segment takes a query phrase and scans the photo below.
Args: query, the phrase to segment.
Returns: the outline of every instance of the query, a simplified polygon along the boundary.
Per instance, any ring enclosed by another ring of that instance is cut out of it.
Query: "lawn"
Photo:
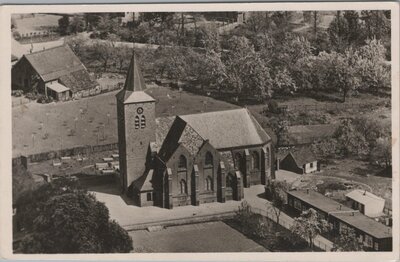
[[[150,232],[146,230],[134,231],[129,232],[129,233],[133,240],[135,252],[268,252],[268,250],[221,221],[209,222],[203,223],[169,227],[160,231]]]
[[[117,134],[116,100],[115,95],[118,91],[114,91],[96,96],[68,102],[47,104],[40,104],[33,102],[24,105],[13,107],[12,111],[13,119],[13,156],[24,154],[29,154],[69,148],[82,145],[90,145],[114,143],[118,141]],[[192,94],[184,91],[180,92],[166,87],[150,86],[147,92],[156,99],[156,115],[159,117],[231,109],[237,106],[208,97]]]

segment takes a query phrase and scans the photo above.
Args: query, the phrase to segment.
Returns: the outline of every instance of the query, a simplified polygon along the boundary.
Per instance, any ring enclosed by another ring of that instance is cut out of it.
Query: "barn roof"
[[[32,66],[45,82],[57,79],[63,76],[79,70],[86,70],[86,69],[79,59],[67,45],[64,45],[56,47],[47,49],[29,54],[24,55],[29,62]]]
[[[297,146],[299,147],[294,147],[286,149],[286,154],[282,159],[286,157],[290,153],[297,165],[297,166],[301,168],[304,164],[313,163],[311,162],[317,161],[317,159],[315,155],[308,146]],[[282,151],[281,153],[277,153],[281,155],[285,155]]]
[[[254,145],[261,145],[271,140],[271,139],[247,109],[241,108],[242,109],[237,109],[204,113],[178,116],[187,123],[202,137],[209,140],[211,145],[217,149],[226,149],[230,148]]]
[[[287,134],[288,136],[287,141],[283,141],[282,144],[289,145],[294,145],[309,144],[322,139],[332,137],[336,131],[338,126],[337,124],[323,124],[319,125],[305,125],[287,126]]]
[[[86,70],[87,69],[80,69],[82,70],[75,71],[64,75],[59,78],[59,81],[63,84],[69,88],[74,92],[80,91],[83,90],[95,88],[98,84],[96,81],[92,80],[89,74]]]

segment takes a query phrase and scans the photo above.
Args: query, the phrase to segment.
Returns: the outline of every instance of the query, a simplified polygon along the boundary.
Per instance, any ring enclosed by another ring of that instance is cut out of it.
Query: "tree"
[[[345,102],[347,97],[352,92],[356,90],[360,87],[361,79],[357,71],[357,60],[355,54],[353,50],[349,49],[343,54],[338,53],[334,52],[326,56],[328,65],[327,72],[326,81],[325,83],[333,89],[341,93],[343,98],[343,102]]]
[[[379,165],[383,164],[385,168],[385,169],[389,170],[392,164],[392,150],[391,152],[392,146],[391,141],[391,137],[385,136],[387,137],[381,137],[376,140],[376,142],[375,147],[371,150],[371,154],[370,158],[372,163],[373,162],[378,163]]]
[[[115,58],[117,62],[120,73],[121,71],[122,73],[123,69],[127,67],[129,63],[129,58],[132,54],[132,50],[130,48],[123,46],[119,46],[115,48]]]
[[[43,185],[36,190],[28,193],[18,202],[17,220],[23,229],[23,231],[26,235],[17,247],[17,252],[28,253],[93,253],[128,252],[133,249],[131,237],[117,224],[109,219],[109,214],[108,210],[104,204],[97,201],[93,195],[80,188],[75,182],[65,179],[59,179],[53,182]]]
[[[332,21],[329,26],[327,31],[328,31],[331,44],[334,50],[338,52],[342,52],[348,48],[348,36],[349,38],[348,24],[347,20],[339,14]]]
[[[339,236],[334,239],[334,245],[332,251],[344,252],[355,251],[363,251],[363,247],[362,243],[359,242],[354,229],[346,226],[344,226],[340,228],[340,232]]]
[[[270,183],[269,183],[266,188],[267,192],[271,201],[271,205],[268,205],[268,209],[272,210],[275,215],[276,219],[276,223],[279,224],[279,221],[281,213],[284,208],[286,201],[286,192],[288,189],[288,184],[285,182],[278,181],[274,181]]]
[[[349,45],[356,45],[358,46],[361,40],[362,34],[361,30],[361,26],[359,17],[359,13],[356,11],[352,11],[348,10],[350,11],[345,11],[343,16],[345,20],[346,18],[347,24],[347,33],[348,35],[346,37]]]
[[[359,48],[358,52],[356,54],[358,59],[356,67],[360,76],[361,80],[361,88],[366,91],[371,91],[377,93],[381,91],[386,91],[390,90],[391,83],[390,66],[385,63],[385,56],[386,50],[379,40],[374,39],[372,40],[367,40],[365,45]]]
[[[13,203],[16,203],[21,196],[22,196],[28,191],[34,190],[37,186],[37,185],[34,180],[31,173],[22,165],[13,165],[12,170],[12,187]]]
[[[345,156],[354,155],[359,157],[368,153],[368,144],[363,134],[358,131],[354,125],[351,119],[344,119],[341,123],[336,132],[334,136],[337,140],[338,145],[337,145],[341,155]]]
[[[80,16],[75,15],[72,19],[71,23],[70,21],[69,30],[70,32],[75,34],[81,32],[83,32],[85,29],[85,23],[84,19]]]
[[[68,35],[70,32],[70,24],[69,17],[66,15],[63,16],[63,17],[58,20],[58,31],[59,31],[61,35]]]
[[[316,210],[310,208],[309,210],[303,211],[301,215],[293,220],[294,222],[291,228],[292,233],[296,234],[303,238],[308,240],[310,248],[314,248],[314,241],[317,236],[322,233],[327,231],[328,227],[327,221],[321,218],[318,214]]]
[[[96,41],[93,45],[93,52],[94,58],[99,60],[102,61],[103,65],[103,71],[107,71],[110,61],[114,58],[115,54],[115,51],[110,42],[106,42]]]
[[[255,52],[254,48],[250,43],[248,39],[244,37],[239,37],[233,36],[229,41],[229,47],[230,51],[225,62],[227,69],[227,84],[235,89],[238,99],[241,94],[246,94],[247,96],[258,97],[258,99],[264,99],[272,96],[272,79],[270,74],[270,70],[267,64],[261,59],[261,55],[257,52]]]

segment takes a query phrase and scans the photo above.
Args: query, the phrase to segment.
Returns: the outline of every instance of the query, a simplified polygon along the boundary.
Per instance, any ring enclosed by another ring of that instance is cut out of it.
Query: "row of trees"
[[[229,39],[226,49],[222,49],[212,33],[206,41],[206,48],[199,52],[180,47],[166,47],[159,50],[155,53],[154,66],[155,73],[161,77],[165,76],[178,80],[196,80],[202,85],[219,91],[235,93],[239,97],[264,99],[283,94],[285,95],[292,94],[297,91],[313,91],[332,92],[341,94],[343,101],[351,94],[359,91],[372,92],[377,94],[390,91],[390,67],[385,62],[384,57],[385,49],[379,41],[375,39],[369,41],[363,46],[357,49],[350,48],[345,53],[333,52],[329,53],[321,52],[316,56],[312,54],[311,45],[305,38],[292,34],[286,34],[284,42],[278,46],[275,39],[265,36],[259,38],[255,47],[248,38],[235,36]]]

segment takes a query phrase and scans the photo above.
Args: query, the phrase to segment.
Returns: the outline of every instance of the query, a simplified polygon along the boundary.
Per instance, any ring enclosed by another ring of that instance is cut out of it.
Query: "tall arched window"
[[[209,152],[207,152],[205,156],[205,165],[208,166],[213,166],[213,157],[211,153]]]
[[[233,175],[229,173],[226,177],[226,188],[232,188],[233,183],[233,179],[234,179]]]
[[[252,165],[253,169],[260,169],[260,158],[258,152],[254,151],[253,151],[252,156]]]
[[[214,190],[213,185],[213,181],[211,177],[209,176],[208,176],[205,181],[206,191],[212,191]]]
[[[142,115],[141,118],[140,122],[140,126],[142,129],[146,127],[146,120],[144,115]]]
[[[235,156],[235,162],[236,168],[240,170],[241,168],[242,162],[242,158],[240,154],[241,153],[236,153]]]
[[[179,159],[178,168],[181,169],[187,169],[187,161],[185,156],[184,155],[180,155]]]
[[[187,185],[185,180],[183,178],[180,182],[180,194],[187,194]]]
[[[265,159],[266,157],[266,162],[269,167],[270,163],[269,165],[270,161],[270,149],[268,146],[266,151],[266,155]]]
[[[139,116],[135,116],[135,129],[139,129],[140,127],[140,121]]]

